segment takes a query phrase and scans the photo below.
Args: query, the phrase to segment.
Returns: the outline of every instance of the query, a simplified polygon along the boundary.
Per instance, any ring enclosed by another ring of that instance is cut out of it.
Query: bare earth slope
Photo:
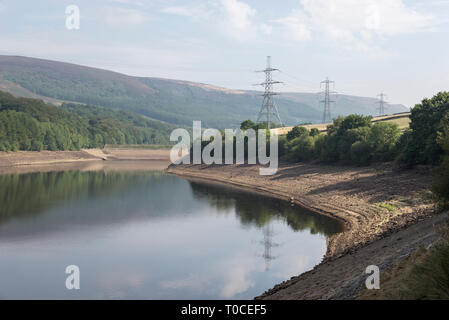
[[[153,167],[156,161],[161,164],[156,167],[161,170],[165,169],[169,163],[169,149],[145,149],[107,148],[105,149],[83,149],[79,151],[41,151],[37,152],[33,151],[0,152],[0,174],[33,172],[40,171],[71,169],[80,169],[97,168],[106,166],[111,167],[113,163],[122,170],[139,167],[142,169]],[[131,165],[125,161],[133,161],[135,162]]]
[[[394,171],[392,165],[383,165],[361,168],[307,164],[284,164],[274,176],[259,176],[258,166],[238,165],[215,166],[195,165],[171,166],[168,171],[188,178],[210,182],[225,183],[232,186],[288,200],[322,214],[332,216],[344,222],[347,230],[328,239],[328,247],[323,262],[310,271],[283,283],[265,293],[261,298],[280,299],[333,299],[352,298],[363,288],[364,270],[370,264],[378,265],[383,270],[420,245],[426,245],[436,237],[432,226],[443,216],[431,217],[434,209],[427,199],[430,176],[427,168],[420,167],[410,170]]]

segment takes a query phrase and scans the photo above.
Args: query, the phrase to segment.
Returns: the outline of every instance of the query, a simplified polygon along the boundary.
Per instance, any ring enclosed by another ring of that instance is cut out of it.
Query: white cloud
[[[370,42],[378,38],[384,38],[409,33],[430,30],[435,23],[434,17],[420,13],[404,4],[402,0],[300,0],[301,8],[293,10],[289,16],[275,21],[288,30],[289,34],[295,41],[307,41],[315,37],[331,40],[341,41],[346,45],[362,48],[370,46]]]
[[[239,31],[247,31],[252,26],[251,17],[255,15],[256,11],[247,4],[243,2],[236,0],[221,0],[224,9],[227,14],[230,25],[234,28]]]
[[[273,27],[270,25],[265,24],[261,24],[260,27],[261,32],[265,35],[271,35],[273,30]]]
[[[246,3],[238,0],[222,0],[215,2],[210,1],[191,4],[183,6],[171,6],[160,9],[165,13],[188,17],[197,20],[201,20],[209,26],[218,26],[219,31],[239,41],[244,41],[257,38],[258,34],[270,35],[272,31],[272,27],[265,24],[258,24],[254,22],[256,10]]]
[[[124,4],[141,5],[142,5],[142,2],[141,1],[129,0],[109,0],[116,3]]]
[[[161,11],[165,13],[183,16],[194,17],[195,15],[195,10],[191,8],[187,7],[177,6],[173,6],[175,7],[167,7],[162,9]]]
[[[173,280],[168,280],[160,282],[160,286],[163,288],[168,289],[181,289],[186,288],[200,290],[207,286],[210,281],[204,274],[191,274],[187,276],[187,277],[179,279]]]
[[[282,265],[275,274],[278,278],[282,279],[286,279],[298,274],[300,274],[310,269],[313,265],[311,261],[309,256],[300,255],[289,257],[289,260],[285,260],[285,264]]]
[[[249,269],[243,265],[237,265],[231,268],[227,276],[226,283],[222,289],[220,295],[225,298],[231,298],[236,295],[240,293],[244,292],[254,285],[254,281],[248,279],[251,270],[247,270]]]
[[[201,3],[201,4],[189,6],[174,6],[162,8],[161,12],[165,13],[170,14],[189,17],[195,19],[209,20],[214,14],[214,7],[207,3]]]
[[[273,21],[278,23],[288,32],[285,34],[288,38],[298,42],[306,41],[310,40],[312,36],[309,28],[306,24],[302,22],[304,20],[294,15],[284,18]]]
[[[107,7],[103,7],[100,12],[100,16],[103,22],[109,25],[114,26],[135,26],[144,23],[149,19],[149,15],[142,11],[134,9],[118,7],[114,6],[109,6]]]
[[[305,42],[314,39],[321,39],[334,41],[348,47],[364,50],[372,50],[377,40],[389,37],[431,29],[435,24],[435,18],[429,15],[423,14],[404,4],[403,0],[299,0],[299,6],[291,11],[289,15],[274,20],[269,24],[258,21],[256,10],[247,3],[241,0],[221,0],[217,2],[200,2],[182,6],[173,6],[165,7],[161,11],[165,13],[189,17],[193,19],[201,20],[209,25],[216,25],[221,31],[235,39],[242,41],[257,40],[262,36],[279,35],[289,41],[296,42]]]

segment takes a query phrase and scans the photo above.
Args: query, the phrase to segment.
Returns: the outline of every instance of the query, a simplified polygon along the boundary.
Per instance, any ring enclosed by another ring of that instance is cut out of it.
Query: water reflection
[[[296,207],[291,207],[288,203],[230,189],[188,181],[157,171],[74,171],[0,175],[0,249],[2,260],[0,267],[0,298],[61,298],[65,299],[116,298],[157,299],[180,298],[252,298],[280,281],[309,269],[320,260],[325,250],[325,237],[342,230],[338,222]],[[76,292],[64,290],[65,265],[79,264],[82,275],[82,289]]]
[[[342,231],[342,225],[334,220],[322,215],[318,215],[304,208],[292,205],[286,201],[260,196],[255,194],[238,191],[234,189],[222,186],[218,187],[214,185],[205,184],[194,182],[190,182],[194,198],[208,201],[209,204],[219,210],[226,211],[234,209],[239,218],[242,225],[253,225],[261,228],[273,220],[282,220],[287,224],[295,231],[309,230],[313,234],[318,234],[328,236]]]

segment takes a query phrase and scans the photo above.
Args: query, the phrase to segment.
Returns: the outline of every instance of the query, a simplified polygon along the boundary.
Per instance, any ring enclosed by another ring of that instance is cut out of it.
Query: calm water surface
[[[4,175],[0,175],[0,298],[119,299],[236,299],[251,298],[280,282],[310,269],[320,261],[326,249],[326,237],[342,230],[341,223],[297,207],[291,207],[288,203],[244,193],[240,191],[195,183],[159,171],[109,172],[101,171],[70,171]],[[67,290],[65,268],[73,264],[80,267],[81,290]]]

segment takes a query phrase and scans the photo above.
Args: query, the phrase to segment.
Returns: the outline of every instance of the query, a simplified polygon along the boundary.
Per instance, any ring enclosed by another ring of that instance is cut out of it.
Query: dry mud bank
[[[161,170],[165,169],[169,163],[169,149],[156,150],[148,149],[126,149],[122,148],[118,149],[110,148],[106,149],[83,149],[79,151],[41,151],[37,152],[29,151],[7,152],[0,152],[0,174],[15,173],[21,173],[41,171],[64,170],[74,169],[81,170],[93,170],[100,168],[123,170],[128,170],[147,169],[148,164],[156,169]]]
[[[394,262],[404,257],[419,246],[431,243],[436,237],[434,225],[444,219],[444,215],[435,215],[428,191],[431,179],[427,168],[420,167],[409,170],[394,170],[392,165],[384,164],[377,166],[359,168],[308,164],[283,164],[274,176],[259,176],[258,166],[238,165],[215,166],[199,165],[170,166],[167,171],[191,179],[225,184],[251,191],[287,200],[321,214],[326,214],[344,222],[346,231],[328,238],[327,249],[323,262],[310,271],[282,283],[269,290],[258,298],[278,299],[341,299],[354,298],[363,287],[366,266],[373,264],[377,265],[383,270],[388,269]]]

